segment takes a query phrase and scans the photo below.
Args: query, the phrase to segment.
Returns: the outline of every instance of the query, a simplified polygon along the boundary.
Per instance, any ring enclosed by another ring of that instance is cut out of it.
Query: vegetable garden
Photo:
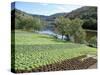
[[[89,58],[82,60],[81,59],[86,57],[88,55],[95,55],[96,57],[97,51],[96,53],[96,48],[89,47],[83,44],[80,44],[68,42],[57,39],[54,38],[54,37],[47,35],[41,34],[30,32],[23,31],[19,30],[16,30],[15,33],[15,39],[12,35],[13,40],[12,38],[12,46],[16,45],[14,46],[16,47],[12,47],[12,53],[14,52],[11,57],[16,61],[11,61],[13,62],[12,65],[12,71],[20,73],[21,72],[28,72],[35,71],[33,72],[42,71],[50,71],[65,70],[82,69],[88,68],[91,65],[95,63],[96,63],[96,59],[90,58]],[[12,33],[13,36],[14,34]],[[15,40],[15,43],[14,41]]]

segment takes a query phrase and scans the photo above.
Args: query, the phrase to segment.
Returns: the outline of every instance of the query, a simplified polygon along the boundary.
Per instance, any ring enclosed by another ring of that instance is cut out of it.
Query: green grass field
[[[62,61],[63,60],[68,59],[82,55],[92,54],[96,54],[97,52],[96,53],[96,48],[92,48],[87,46],[83,44],[78,44],[67,42],[61,40],[57,40],[52,37],[52,36],[40,34],[30,32],[20,31],[17,30],[15,33],[15,70],[30,70],[32,69],[40,66],[49,64]],[[13,39],[12,40],[12,44],[14,44]],[[14,50],[13,48],[12,50]]]

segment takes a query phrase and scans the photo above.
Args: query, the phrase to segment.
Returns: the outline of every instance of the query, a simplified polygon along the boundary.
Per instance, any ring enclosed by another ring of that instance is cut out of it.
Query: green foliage
[[[81,28],[75,33],[75,42],[78,43],[85,43],[86,41],[86,35],[85,31]]]
[[[89,46],[96,47],[97,47],[97,37],[95,36],[91,38],[88,43],[89,43]]]
[[[74,10],[67,15],[66,17],[68,17],[72,19],[76,18],[85,19],[94,18],[92,19],[97,19],[97,7],[83,6],[85,7],[82,7],[78,9]]]
[[[72,19],[72,20],[68,18],[60,17],[56,19],[55,22],[56,26],[55,26],[57,30],[60,34],[65,35],[70,38],[71,37],[73,38],[69,40],[73,41],[72,40],[74,41],[72,42],[82,43],[83,40],[84,42],[85,38],[85,33],[83,29],[82,28],[83,22],[84,21],[78,18]]]
[[[22,29],[30,31],[32,30],[33,31],[34,30],[35,31],[43,29],[46,24],[46,22],[45,22],[41,19],[37,17],[34,17],[26,13],[16,9],[15,12],[11,12],[13,13],[11,14],[15,14],[15,18],[14,15],[12,15],[12,21],[14,17],[15,21],[15,29]]]
[[[71,21],[71,25],[70,30],[71,28],[70,35],[74,38],[74,42],[79,43],[84,43],[86,35],[84,30],[82,28],[83,22],[84,21],[78,18],[76,18]]]
[[[55,28],[56,28],[58,33],[59,33],[63,36],[65,34],[65,30],[66,20],[63,16],[58,17],[55,21]],[[63,38],[62,37],[62,39],[63,39]]]
[[[73,35],[81,29],[82,29],[83,20],[79,19],[80,18],[76,18],[72,20],[71,19],[70,27],[71,31],[70,29],[70,34]]]
[[[85,20],[83,26],[84,30],[85,29],[97,30],[97,23],[93,23],[92,19],[96,21],[94,22],[97,22],[97,7],[96,7],[84,6],[86,7],[82,7],[78,9],[74,10],[68,14],[67,13],[66,18],[75,19],[75,18],[79,18],[83,20]]]
[[[20,20],[20,24],[18,25],[22,26],[22,29],[29,30],[35,30],[33,31],[38,30],[42,29],[43,25],[43,23],[39,18],[35,18],[34,16],[34,18],[30,16],[26,17],[24,17]]]
[[[88,18],[90,19],[85,19],[84,22],[83,27],[84,29],[88,29],[97,30],[97,20],[92,18]]]
[[[19,29],[20,20],[16,18],[15,19],[15,28],[18,29]]]

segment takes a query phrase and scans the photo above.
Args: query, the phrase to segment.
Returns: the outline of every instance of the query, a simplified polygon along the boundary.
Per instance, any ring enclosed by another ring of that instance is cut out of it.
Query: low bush
[[[89,40],[88,45],[92,47],[97,47],[97,37],[95,36],[93,37]]]

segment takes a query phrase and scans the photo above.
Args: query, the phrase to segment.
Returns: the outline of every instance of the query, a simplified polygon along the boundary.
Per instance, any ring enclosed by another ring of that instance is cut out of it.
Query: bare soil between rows
[[[70,70],[74,70],[87,69],[94,64],[97,63],[97,59],[91,58],[93,57],[89,57],[87,58],[82,60],[82,58],[85,58],[86,56],[87,55],[84,55],[70,59],[67,59],[63,61],[51,64],[42,66],[39,67],[28,71],[29,70],[16,70],[12,69],[11,71],[15,73],[23,73],[36,72],[42,72],[55,71],[59,71]]]

